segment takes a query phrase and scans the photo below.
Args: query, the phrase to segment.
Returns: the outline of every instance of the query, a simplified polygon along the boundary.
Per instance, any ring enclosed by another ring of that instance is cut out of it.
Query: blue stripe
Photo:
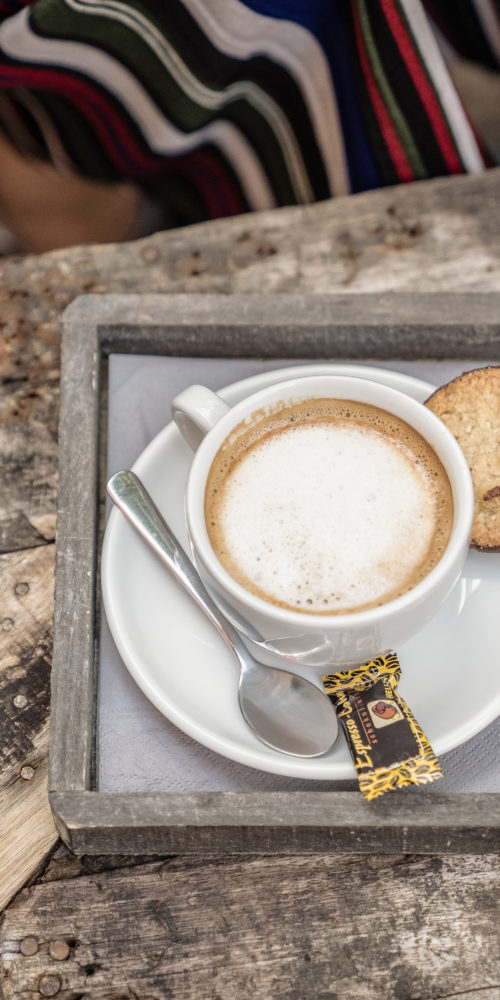
[[[381,181],[364,130],[356,92],[356,79],[352,63],[352,34],[346,21],[346,0],[276,0],[244,0],[245,6],[257,13],[278,19],[293,21],[310,32],[321,46],[328,62],[336,96],[344,139],[351,191],[355,192],[380,187]]]

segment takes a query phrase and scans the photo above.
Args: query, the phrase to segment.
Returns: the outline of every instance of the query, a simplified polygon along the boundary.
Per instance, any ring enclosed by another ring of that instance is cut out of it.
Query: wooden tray
[[[500,794],[395,793],[367,805],[357,791],[258,792],[102,793],[95,788],[95,734],[100,593],[97,568],[102,538],[105,478],[107,359],[111,353],[196,357],[349,360],[467,359],[468,367],[486,358],[493,362],[500,360],[500,294],[442,295],[261,296],[83,296],[65,314],[61,377],[60,464],[49,795],[59,833],[75,853],[291,853],[343,851],[432,853],[491,852],[500,848]]]

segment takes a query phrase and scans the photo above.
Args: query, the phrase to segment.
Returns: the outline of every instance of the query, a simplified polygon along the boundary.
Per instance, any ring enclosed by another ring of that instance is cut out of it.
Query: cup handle
[[[172,402],[171,407],[172,416],[182,435],[191,448],[195,451],[206,434],[214,427],[218,420],[228,412],[230,408],[216,393],[206,387],[199,385],[192,385],[176,396]]]

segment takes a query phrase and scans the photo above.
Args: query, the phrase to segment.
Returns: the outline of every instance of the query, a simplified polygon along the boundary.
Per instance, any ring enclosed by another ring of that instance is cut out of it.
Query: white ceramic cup
[[[422,627],[436,612],[459,579],[468,550],[473,511],[473,490],[468,465],[456,440],[441,421],[425,406],[398,390],[367,379],[338,375],[317,375],[301,377],[266,387],[230,408],[217,394],[202,386],[191,386],[175,398],[172,404],[172,415],[187,442],[195,451],[186,491],[186,520],[193,556],[202,580],[219,607],[240,632],[261,662],[290,667],[290,661],[306,666],[306,675],[324,673],[340,666],[358,664],[388,648],[396,649]],[[317,397],[355,400],[381,408],[402,418],[422,435],[434,449],[446,471],[452,488],[454,517],[449,543],[441,559],[426,577],[403,596],[368,610],[330,616],[296,612],[278,607],[250,593],[231,577],[218,560],[210,543],[204,516],[204,501],[207,476],[217,451],[234,428],[258,410]]]

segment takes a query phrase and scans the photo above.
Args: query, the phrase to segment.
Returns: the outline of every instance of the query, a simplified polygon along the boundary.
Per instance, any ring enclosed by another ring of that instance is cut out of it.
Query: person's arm
[[[60,247],[85,243],[118,242],[139,237],[142,193],[130,183],[110,184],[87,179],[68,171],[62,173],[51,164],[20,154],[0,132],[0,219],[15,236],[24,251],[43,252]]]

